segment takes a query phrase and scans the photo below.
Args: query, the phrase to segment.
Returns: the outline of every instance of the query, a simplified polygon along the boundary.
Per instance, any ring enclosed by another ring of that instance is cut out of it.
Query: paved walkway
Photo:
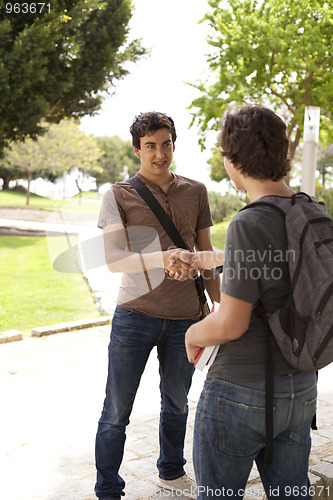
[[[95,478],[94,459],[94,441],[96,429],[102,406],[107,368],[107,349],[110,325],[99,327],[9,343],[0,346],[0,391],[1,395],[0,460],[1,479],[0,486],[0,498],[14,500],[91,500],[95,498],[93,491]],[[156,485],[156,462],[158,455],[158,428],[159,396],[156,354],[153,350],[144,374],[136,400],[127,436],[125,456],[121,472],[127,483],[125,499],[159,498],[163,495]],[[319,498],[333,498],[333,451],[332,447],[333,433],[333,368],[322,370],[319,381],[318,431],[313,432],[313,444],[310,470],[331,479],[329,496]],[[201,390],[205,374],[196,370],[190,395],[190,413],[186,445],[187,471],[193,475],[191,456],[193,422],[196,404]],[[248,498],[260,498],[261,485],[257,473],[253,468],[248,487]],[[311,475],[312,483],[324,487],[323,482]]]
[[[95,496],[93,492],[95,478],[94,457],[94,441],[96,429],[102,406],[107,368],[107,349],[110,325],[71,332],[61,333],[40,338],[27,338],[22,341],[0,345],[0,392],[1,396],[0,461],[1,478],[0,487],[0,499],[17,500],[47,499],[52,500],[93,500]],[[158,423],[159,405],[158,370],[155,350],[153,351],[140,385],[127,435],[126,450],[121,472],[126,482],[126,500],[145,498],[156,499],[166,496],[171,497],[169,493],[164,494],[156,485],[156,462],[158,455]],[[333,365],[321,371],[319,377],[318,430],[312,433],[313,442],[310,465],[310,477],[316,493],[315,498],[333,500]],[[190,413],[185,448],[188,474],[194,475],[191,457],[193,424],[196,405],[206,373],[196,371],[190,394]],[[254,467],[249,480],[245,499],[264,497],[257,471]],[[184,498],[175,494],[175,498]]]

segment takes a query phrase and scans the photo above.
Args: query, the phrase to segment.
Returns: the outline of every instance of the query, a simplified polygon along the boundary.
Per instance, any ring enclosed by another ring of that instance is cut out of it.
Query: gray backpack
[[[274,197],[271,201],[260,201],[249,204],[242,210],[256,206],[267,206],[279,212],[284,219],[288,249],[288,264],[290,279],[290,292],[286,303],[271,314],[266,313],[260,300],[256,305],[256,311],[271,331],[285,359],[298,370],[314,372],[333,362],[333,222],[327,213],[325,205],[304,193],[297,193],[290,198]],[[273,419],[274,378],[272,346],[267,335],[266,384],[266,434],[265,461],[267,465],[272,463],[274,438]],[[316,429],[316,415],[314,415],[311,428]]]
[[[274,203],[262,201],[252,203],[244,208],[249,208],[260,205],[268,206],[277,211],[284,217],[288,247],[288,263],[291,285],[290,294],[286,303],[272,314],[267,315],[268,324],[285,359],[293,366],[301,371],[317,371],[333,361],[333,221],[328,215],[324,204],[317,201],[315,197],[311,197],[304,193],[297,193],[290,198],[274,197]]]

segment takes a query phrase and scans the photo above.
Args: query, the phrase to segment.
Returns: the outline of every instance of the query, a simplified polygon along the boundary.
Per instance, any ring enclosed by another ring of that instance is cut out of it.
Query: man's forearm
[[[147,271],[159,268],[164,270],[181,281],[188,279],[189,275],[189,272],[193,270],[190,265],[186,264],[180,268],[176,265],[173,265],[170,259],[170,256],[173,250],[159,251],[147,253],[137,253],[119,249],[113,249],[113,251],[106,252],[106,259],[109,270],[112,272],[133,273]]]
[[[135,253],[120,249],[118,250],[114,250],[111,254],[106,256],[106,259],[108,267],[111,272],[134,273],[159,268],[165,268],[166,252],[159,251],[148,253]]]
[[[188,359],[191,363],[194,363],[196,357],[202,347],[206,347],[212,345],[219,345],[228,341],[223,339],[223,333],[221,330],[222,325],[217,312],[209,315],[204,319],[194,324],[186,331],[185,342]]]
[[[189,361],[193,362],[201,347],[205,347],[209,345],[221,344],[238,339],[246,332],[249,326],[253,306],[252,304],[225,294],[221,292],[220,306],[217,312],[210,314],[203,320],[192,325],[187,331],[185,338],[185,343]]]
[[[217,301],[215,302],[220,302],[220,274],[215,273],[214,270],[203,269],[202,273],[204,280],[205,287],[212,302]]]
[[[232,326],[223,320],[223,316],[220,311],[210,314],[203,320],[193,324],[186,332],[185,341],[186,348],[189,361],[193,363],[201,348],[213,345],[222,345],[237,338],[234,334],[234,330]]]
[[[198,251],[192,255],[192,265],[198,269],[212,269],[216,267],[220,266],[224,264],[224,251],[220,250],[216,250],[212,251]]]

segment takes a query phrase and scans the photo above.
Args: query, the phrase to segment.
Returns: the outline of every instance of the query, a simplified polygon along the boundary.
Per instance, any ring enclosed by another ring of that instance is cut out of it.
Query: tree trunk
[[[325,190],[326,176],[326,170],[325,166],[323,166],[322,173],[322,182],[323,190]]]
[[[26,192],[26,205],[29,205],[30,201],[30,188],[32,177],[32,173],[28,171],[27,174],[28,184]]]
[[[296,150],[301,138],[301,131],[298,127],[297,129],[294,141],[290,141],[289,154],[289,158],[292,163]]]
[[[77,178],[78,179],[74,179],[76,184],[79,191],[79,203],[81,206],[82,200],[82,189],[80,187],[79,183],[79,179]]]
[[[9,183],[11,179],[11,175],[9,174],[4,174],[6,175],[2,176],[3,182],[3,188],[1,189],[5,190],[9,190]]]

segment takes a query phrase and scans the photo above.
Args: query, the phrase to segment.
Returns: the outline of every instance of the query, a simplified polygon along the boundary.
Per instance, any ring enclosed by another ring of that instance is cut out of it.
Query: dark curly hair
[[[223,117],[221,123],[221,131],[218,138],[218,142],[222,149],[222,155],[227,157],[241,172],[244,175],[252,177],[256,179],[269,179],[277,181],[286,176],[290,170],[288,155],[289,141],[286,132],[286,126],[282,119],[270,109],[253,105],[239,106],[232,105],[227,111]]]
[[[171,134],[173,143],[175,142],[177,137],[174,122],[172,118],[163,113],[157,112],[149,112],[145,113],[141,113],[135,117],[133,122],[130,128],[130,132],[132,136],[132,143],[135,148],[140,149],[140,138],[146,135],[151,135],[161,128],[165,128],[169,130]]]

